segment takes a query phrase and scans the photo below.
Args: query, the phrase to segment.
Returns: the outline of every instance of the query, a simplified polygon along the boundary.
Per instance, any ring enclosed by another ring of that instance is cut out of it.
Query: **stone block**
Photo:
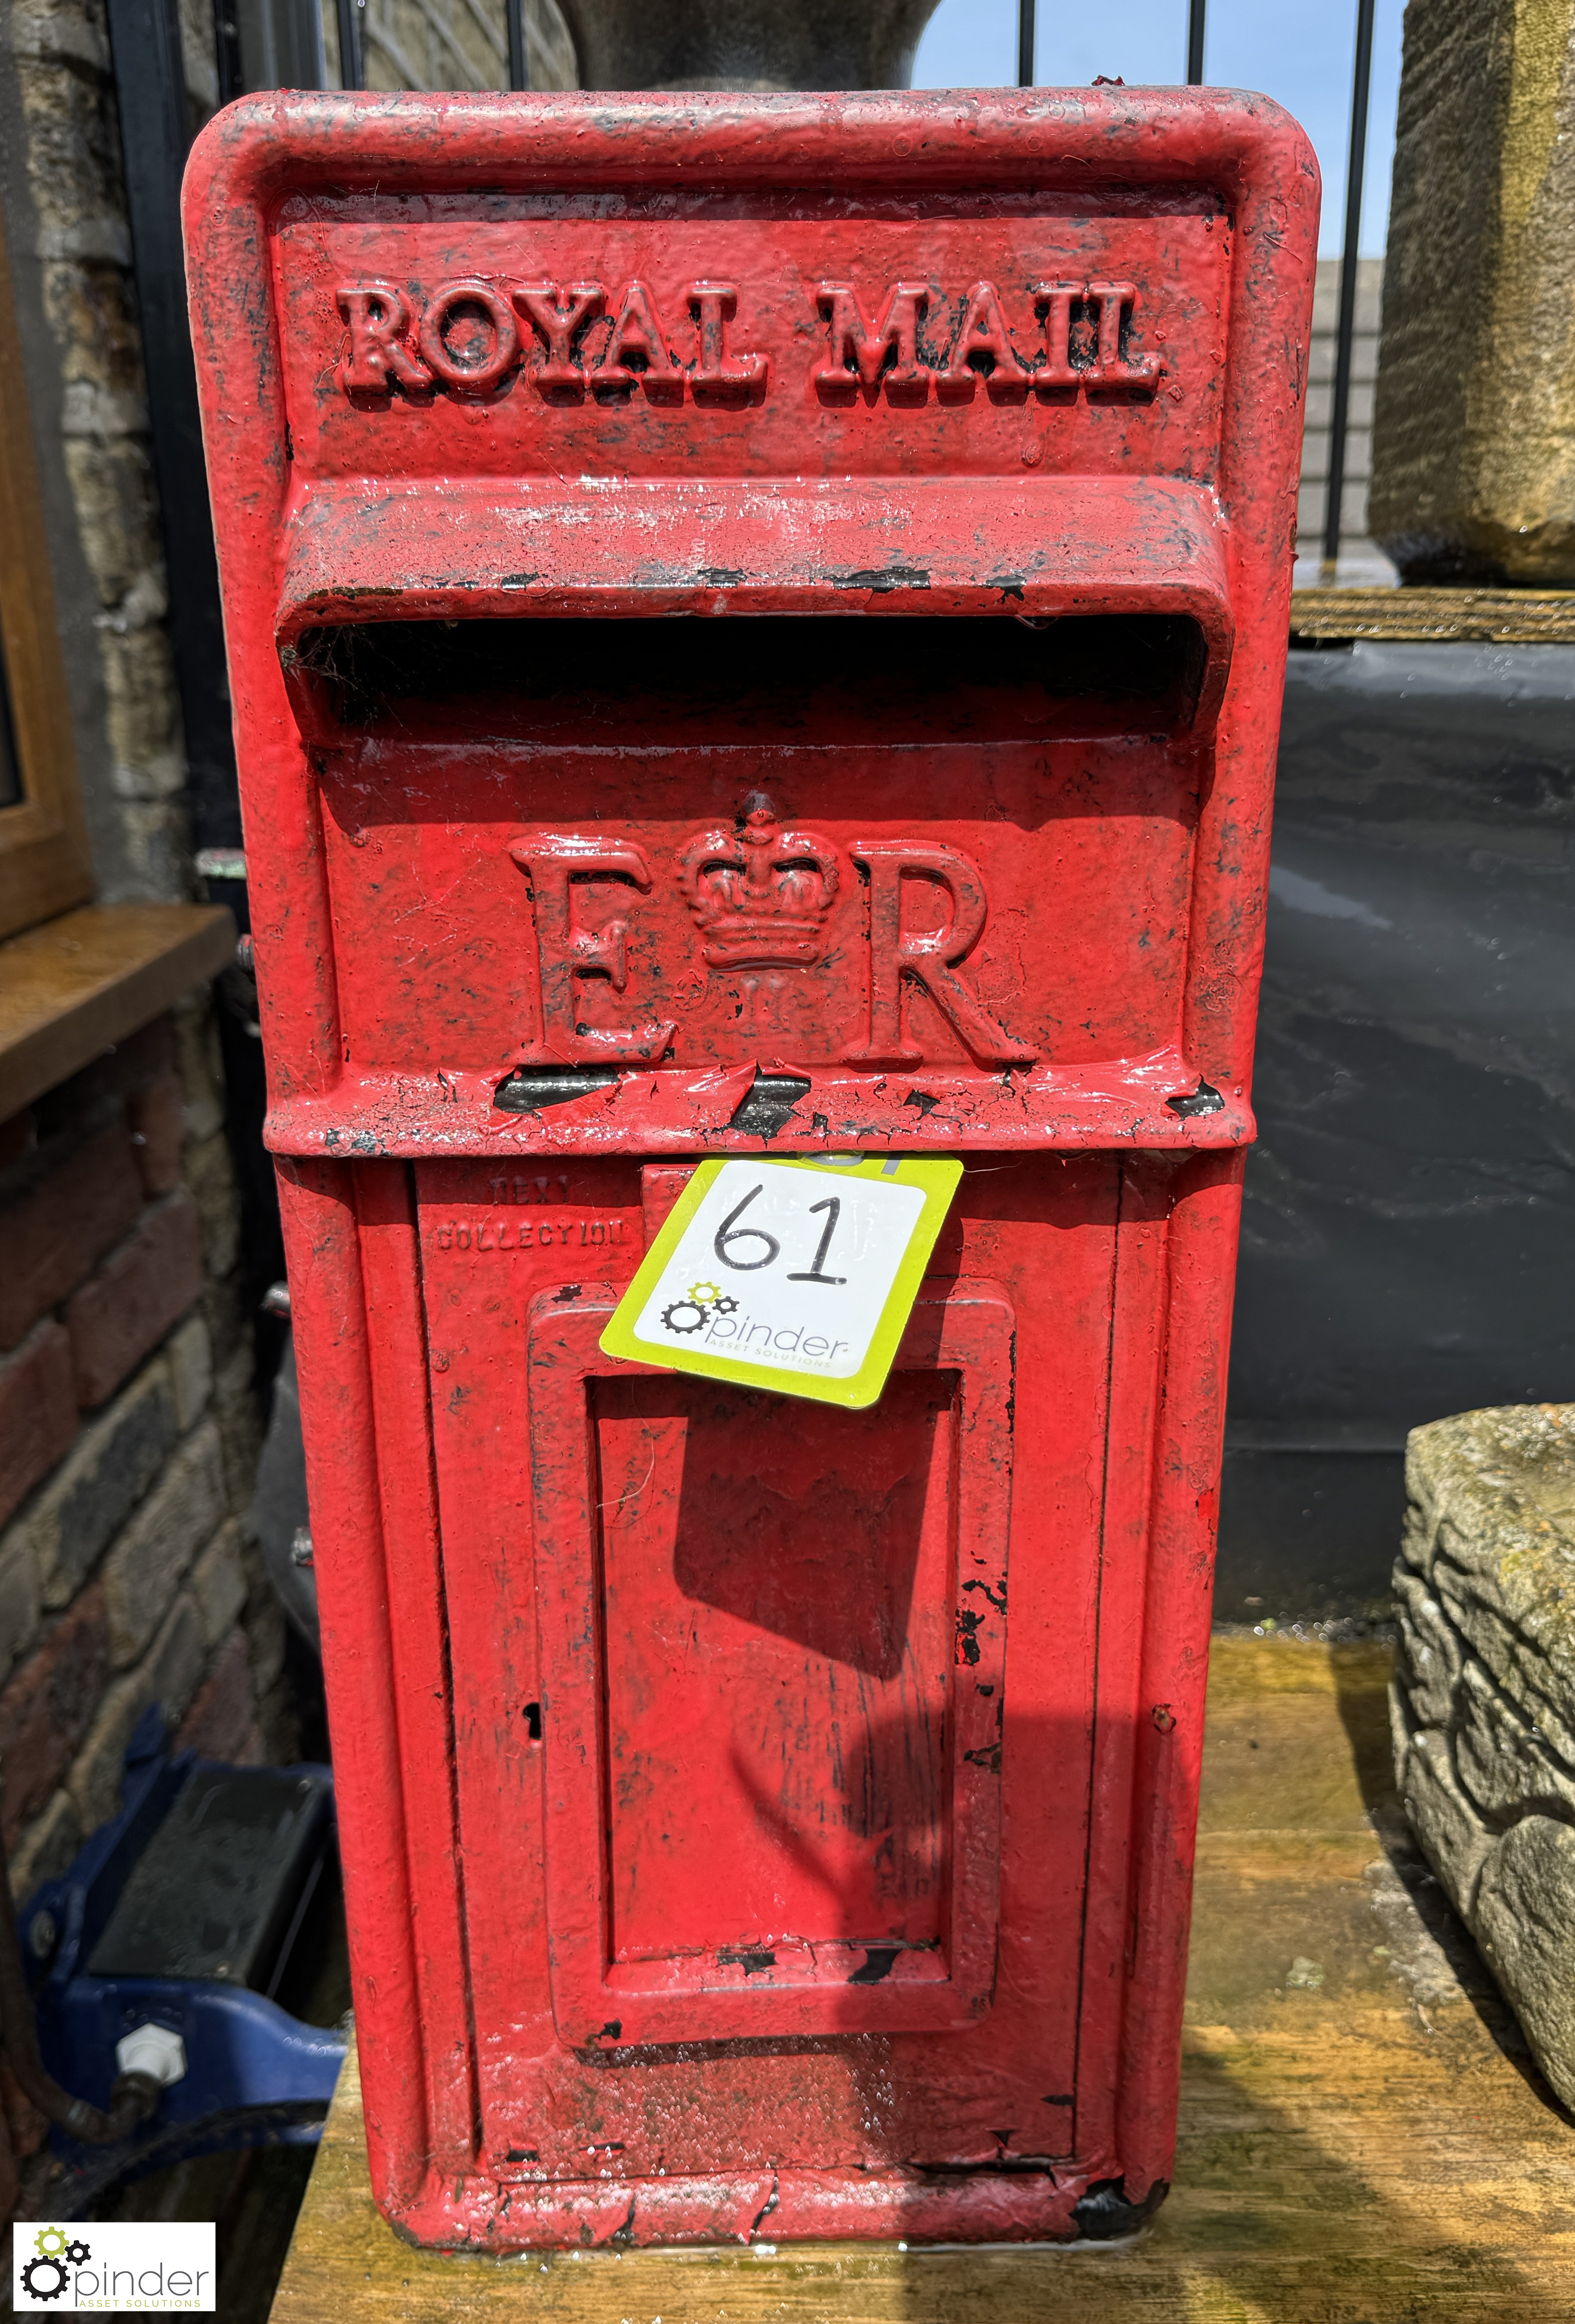
[[[1511,1827],[1494,1849],[1479,1879],[1473,1927],[1487,1960],[1522,2024],[1551,2086],[1567,2106],[1575,2106],[1575,1829],[1570,1821],[1531,1813]]]
[[[1412,1433],[1407,1452],[1406,1482],[1410,1507],[1403,1554],[1405,1563],[1423,1576],[1452,1627],[1534,1725],[1545,1727],[1565,1757],[1575,1757],[1575,1511],[1569,1498],[1575,1484],[1575,1406],[1496,1407],[1438,1422]]]
[[[253,1386],[254,1365],[250,1342],[243,1342],[216,1374],[213,1409],[223,1440],[226,1483],[230,1507],[237,1511],[248,1506],[254,1493],[262,1439],[261,1421]]]
[[[171,1335],[164,1351],[170,1370],[178,1423],[182,1432],[193,1426],[207,1406],[213,1390],[214,1374],[211,1336],[205,1315],[196,1314]]]
[[[90,1832],[115,1812],[119,1802],[124,1749],[146,1705],[158,1702],[169,1730],[177,1726],[202,1679],[206,1653],[199,1617],[189,1595],[179,1596],[155,1641],[139,1665],[106,1690],[91,1727],[66,1779],[85,1831]]]
[[[188,871],[189,837],[184,800],[162,800],[149,804],[128,802],[122,806],[119,817],[128,867],[151,892],[180,895]]]
[[[262,1593],[253,1593],[246,1617],[254,1682],[260,1696],[274,1686],[283,1671],[289,1621],[270,1584],[265,1583]]]
[[[38,1174],[0,1210],[0,1244],[8,1255],[0,1280],[0,1350],[14,1349],[44,1314],[66,1298],[133,1225],[143,1204],[143,1191],[123,1113],[117,1107],[114,1120],[55,1157],[48,1147],[40,1150]]]
[[[1474,1590],[1451,1588],[1446,1574],[1440,1600],[1467,1648],[1472,1652],[1530,1726],[1547,1737],[1562,1757],[1575,1763],[1575,1739],[1567,1709],[1561,1711],[1558,1689],[1549,1685],[1550,1668],[1534,1643],[1519,1637],[1507,1628],[1501,1609],[1483,1603],[1481,1595]]]
[[[70,1337],[79,1404],[88,1408],[98,1406],[200,1296],[203,1281],[200,1240],[196,1206],[183,1187],[146,1212],[128,1236],[67,1303],[62,1320]]]
[[[214,1648],[239,1618],[247,1599],[247,1581],[241,1554],[239,1522],[233,1518],[226,1522],[193,1566],[189,1588],[199,1611],[207,1645]]]
[[[1394,1584],[1398,1632],[1397,1651],[1400,1682],[1417,1719],[1425,1725],[1442,1725],[1448,1720],[1463,1659],[1459,1637],[1420,1576],[1400,1565],[1396,1568]]]
[[[1454,1769],[1449,1737],[1434,1729],[1414,1731],[1396,1766],[1396,1784],[1405,1812],[1435,1870],[1463,1916],[1467,1918],[1481,1866],[1493,1842],[1493,1833],[1460,1789]]]
[[[258,1686],[256,1759],[265,1764],[290,1765],[307,1756],[309,1748],[303,1738],[301,1710],[298,1692],[288,1677],[280,1676],[266,1692]]]
[[[76,1400],[69,1338],[58,1323],[42,1322],[14,1352],[0,1360],[0,1524],[6,1520],[32,1490],[68,1452],[77,1434]]]
[[[62,440],[63,463],[78,510],[84,553],[94,582],[112,619],[101,631],[107,734],[114,758],[122,762],[159,730],[159,677],[170,656],[167,635],[156,631],[124,628],[121,610],[132,600],[143,576],[158,563],[157,504],[144,448],[133,438],[69,438]],[[169,733],[174,704],[164,702],[161,724]],[[77,282],[72,282],[62,301],[74,310]]]
[[[93,71],[107,73],[110,62],[106,35],[99,16],[76,5],[17,6],[13,15],[11,39],[16,55],[21,58],[83,66]]]
[[[105,1559],[102,1578],[114,1664],[120,1668],[135,1659],[155,1630],[202,1545],[210,1539],[225,1517],[224,1486],[218,1431],[210,1420],[178,1448],[155,1487],[143,1502]]]
[[[1455,1764],[1461,1788],[1491,1824],[1519,1817],[1535,1804],[1575,1819],[1575,1770],[1563,1764],[1474,1658],[1464,1662],[1454,1725]]]
[[[1575,0],[1428,0],[1407,9],[1386,267],[1373,454],[1370,530],[1409,582],[1566,585],[1575,577],[1575,145],[1567,130],[1575,97]]]
[[[184,1163],[185,1180],[200,1215],[204,1257],[208,1272],[221,1277],[230,1274],[238,1255],[238,1201],[227,1139],[221,1130],[187,1151]]]
[[[37,1559],[46,1605],[56,1609],[68,1603],[158,1473],[178,1434],[174,1397],[168,1366],[158,1358],[132,1380],[117,1398],[81,1431],[69,1453],[17,1524],[26,1533]]]
[[[164,1074],[128,1101],[127,1116],[137,1166],[145,1194],[151,1198],[171,1193],[181,1182],[181,1154],[185,1133],[184,1101],[180,1080],[172,1071]]]
[[[226,1114],[223,1064],[210,1003],[205,995],[179,1006],[173,1013],[176,1049],[176,1070],[182,1086],[189,1138],[201,1145],[223,1129]]]
[[[102,1592],[95,1586],[55,1624],[0,1692],[0,1765],[5,1775],[4,1840],[7,1850],[49,1801],[93,1718],[109,1670],[108,1625]]]
[[[14,1897],[20,1912],[34,1889],[45,1881],[56,1878],[67,1869],[81,1843],[82,1829],[76,1805],[69,1794],[62,1788],[54,1793],[45,1808],[26,1829],[10,1856],[8,1866]]]
[[[32,1545],[19,1527],[0,1542],[0,1683],[32,1644],[39,1628],[42,1603],[37,1562]]]
[[[1421,1845],[1518,2017],[1549,2082],[1566,2102],[1575,2103],[1575,1404],[1472,1412],[1414,1432],[1407,1449],[1408,1520],[1395,1582],[1402,1632],[1394,1692],[1395,1756],[1399,1789]]]
[[[236,1276],[220,1281],[209,1277],[203,1298],[203,1313],[207,1323],[216,1373],[244,1348],[249,1352],[253,1344],[255,1314],[244,1297]]]

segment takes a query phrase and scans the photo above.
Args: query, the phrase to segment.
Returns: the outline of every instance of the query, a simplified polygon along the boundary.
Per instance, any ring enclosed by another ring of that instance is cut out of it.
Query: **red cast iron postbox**
[[[845,2236],[1008,2240],[1121,2231],[1157,2201],[1170,2170],[1228,1327],[1290,574],[1318,179],[1295,125],[1256,97],[1115,89],[914,97],[258,97],[222,114],[198,143],[186,196],[198,360],[228,629],[263,1021],[294,1300],[373,2172],[386,2211],[421,2241],[501,2246]],[[958,1153],[967,1167],[884,1397],[850,1412],[612,1360],[598,1347],[610,1311],[698,1158]]]

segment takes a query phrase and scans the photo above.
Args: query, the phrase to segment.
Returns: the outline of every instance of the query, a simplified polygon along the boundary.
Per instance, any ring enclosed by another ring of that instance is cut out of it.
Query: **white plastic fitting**
[[[119,2073],[142,2073],[166,2088],[182,2080],[188,2071],[187,2057],[181,2035],[162,2025],[148,2021],[119,2039],[115,2051]]]

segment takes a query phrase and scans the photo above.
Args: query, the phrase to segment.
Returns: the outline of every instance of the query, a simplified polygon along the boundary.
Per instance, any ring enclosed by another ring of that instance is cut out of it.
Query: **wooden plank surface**
[[[1575,591],[1466,587],[1404,587],[1344,588],[1331,586],[1296,590],[1292,598],[1291,635],[1333,642],[1361,639],[1403,642],[1575,643]]]
[[[1385,1706],[1387,1649],[1231,1637],[1215,1642],[1176,2186],[1151,2231],[1126,2246],[972,2252],[808,2246],[755,2251],[534,2255],[502,2261],[421,2254],[396,2241],[369,2197],[353,2052],[330,2117],[273,2310],[273,2324],[485,2319],[495,2324],[1569,2324],[1575,2312],[1575,2129],[1538,2080],[1516,2028],[1406,1838],[1389,1776]]]
[[[234,958],[235,922],[226,907],[129,902],[85,907],[0,944],[0,1120],[7,1118],[148,1022],[197,984],[215,975]]]

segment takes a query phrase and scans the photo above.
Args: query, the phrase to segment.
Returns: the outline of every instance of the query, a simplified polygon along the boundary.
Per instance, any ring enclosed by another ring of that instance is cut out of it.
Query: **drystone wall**
[[[1575,1404],[1487,1408],[1414,1431],[1407,1451],[1408,1517],[1395,1582],[1400,1638],[1393,1704],[1397,1785],[1420,1842],[1518,2017],[1549,2082],[1566,2104],[1575,2105]]]

